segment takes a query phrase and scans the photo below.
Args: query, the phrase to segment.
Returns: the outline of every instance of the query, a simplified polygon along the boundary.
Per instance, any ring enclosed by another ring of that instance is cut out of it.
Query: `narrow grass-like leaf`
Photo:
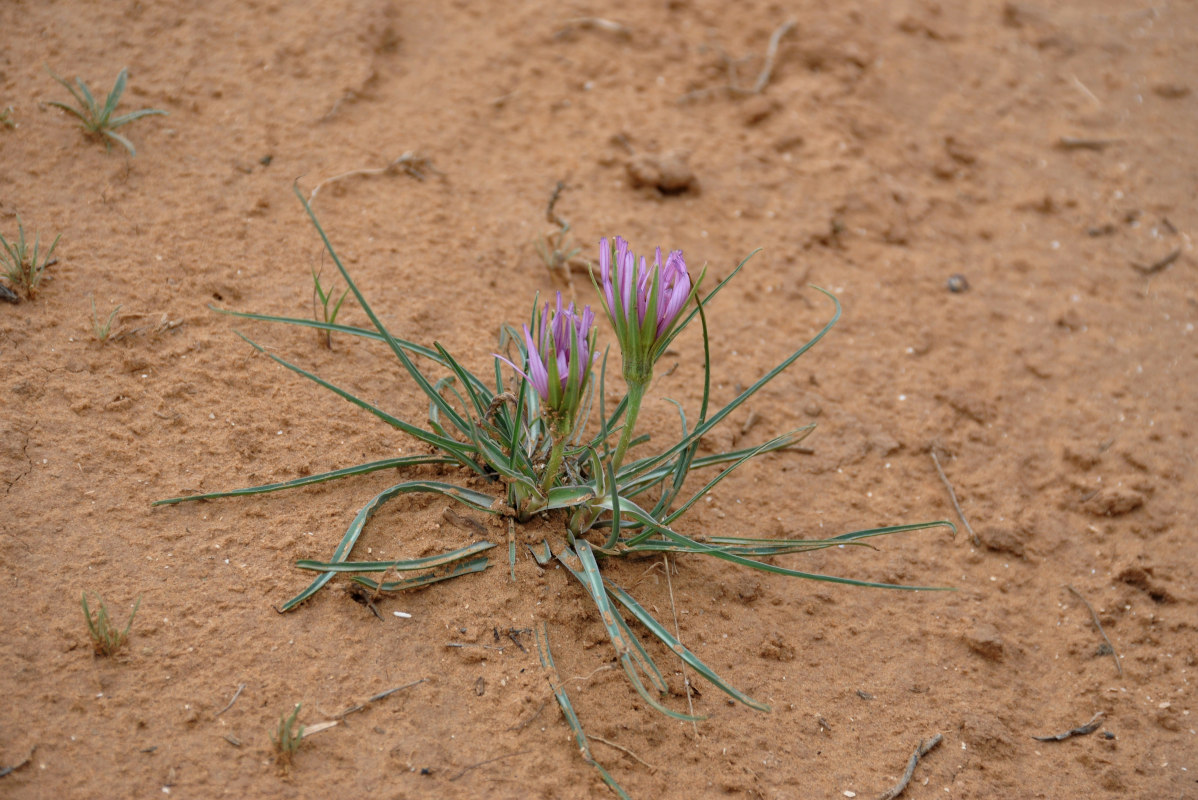
[[[209,303],[209,310],[224,315],[254,320],[314,328],[327,331],[344,333],[378,341],[385,341],[384,337],[374,330],[304,318],[297,318],[238,311],[220,308]],[[395,339],[398,344],[411,352],[429,359],[442,366],[448,366],[436,350],[402,339]]]
[[[66,103],[58,101],[49,101],[49,104],[60,108],[73,114],[80,119],[83,123],[87,123],[89,121],[89,117],[82,111]]]
[[[696,502],[712,490],[715,486],[736,469],[747,461],[760,454],[778,446],[781,441],[791,439],[803,429],[798,429],[771,440],[753,449],[723,470],[690,498],[661,521],[667,525],[684,514]],[[806,426],[809,431],[810,426]]]
[[[645,702],[661,713],[676,719],[687,721],[697,721],[704,718],[676,712],[663,705],[649,693],[640,676],[642,672],[654,683],[654,672],[659,680],[660,673],[654,664],[651,670],[642,665],[633,654],[645,653],[644,649],[635,647],[627,640],[625,632],[632,633],[626,626],[621,626],[616,620],[619,614],[611,605],[590,544],[587,540],[578,538],[573,551],[567,548],[557,558],[586,589],[599,610],[601,621],[617,654],[620,662],[633,687]]]
[[[787,539],[760,539],[749,537],[709,537],[703,542],[716,546],[725,551],[747,556],[769,556],[797,552],[804,552],[840,546],[863,545],[862,539],[899,533],[947,526],[955,532],[955,526],[950,522],[941,520],[929,522],[866,529],[852,532],[825,539],[809,540]]]
[[[100,121],[104,123],[110,123],[110,118],[126,88],[128,73],[127,68],[122,68],[116,79],[113,88],[107,96],[105,105],[100,115]]]
[[[709,419],[695,427],[689,437],[680,441],[657,456],[621,468],[619,477],[623,480],[633,477],[636,473],[650,468],[666,461],[685,448],[697,441],[749,398],[778,375],[821,340],[840,318],[841,308],[839,301],[834,295],[818,287],[812,287],[832,300],[835,305],[835,312],[831,320],[814,336],[798,349],[772,369],[756,382],[717,412]]]
[[[668,510],[684,484],[699,444],[698,439],[682,450],[675,466],[672,485],[664,489],[661,497],[652,514],[657,517]],[[700,319],[704,358],[704,383],[698,423],[702,425],[706,420],[709,405],[711,381],[711,366],[709,333],[703,304],[695,300]],[[682,440],[686,439],[688,435],[686,428],[685,415],[683,415],[683,427]]]
[[[434,341],[434,347],[441,356],[444,362],[463,385],[472,403],[478,418],[483,419],[493,396],[476,376],[466,370],[438,343]]]
[[[531,545],[527,545],[530,552],[533,556],[538,565],[544,567],[554,559],[554,555],[547,541],[543,540],[540,551]]]
[[[622,486],[622,495],[627,497],[636,496],[660,482],[674,473],[674,467],[667,463],[666,465],[642,474]],[[701,469],[728,463],[741,459],[749,453],[756,451],[758,447],[751,447],[694,458],[690,467],[691,472]],[[789,440],[771,440],[770,446],[761,450],[759,454],[781,450],[800,442],[817,428],[814,423],[797,430],[793,438]]]
[[[643,673],[649,676],[655,689],[663,694],[668,693],[669,687],[649,653],[621,615],[613,606],[613,616],[623,632],[625,639],[633,645],[635,649],[632,654],[636,659]],[[605,580],[605,586],[611,583]]]
[[[566,720],[574,735],[583,759],[597,770],[604,781],[622,800],[630,800],[629,796],[604,767],[595,760],[591,752],[588,740],[582,728],[581,724],[565,690],[564,685],[553,661],[548,639],[547,624],[543,623],[537,639],[538,655],[542,665],[550,674],[550,686]]]
[[[725,681],[679,641],[627,592],[609,581],[606,586],[609,594],[623,606],[655,636],[707,680],[734,699],[752,708],[767,712],[771,710],[767,705],[754,700]]]
[[[87,110],[93,110],[95,105],[94,101],[89,105],[85,99],[70,82],[59,76],[47,67],[46,68],[51,77],[66,88],[79,104],[80,108]],[[82,117],[79,111],[65,104],[58,101],[49,101],[51,105],[59,106]],[[90,91],[88,95],[90,98]]]
[[[454,459],[437,455],[414,455],[381,460],[300,478],[289,481],[262,485],[240,489],[180,497],[154,501],[153,506],[167,505],[193,501],[266,493],[294,488],[392,468],[400,468],[419,465],[457,463]]]
[[[124,114],[108,121],[109,129],[119,127],[146,116],[163,115],[168,115],[169,112],[157,109],[145,109]]]
[[[85,108],[91,113],[93,117],[98,117],[99,111],[99,106],[86,83],[77,77],[75,82],[79,87],[83,97],[82,101],[85,105]]]
[[[612,463],[608,461],[605,465],[609,486],[612,517],[611,532],[604,546],[605,550],[610,551],[616,546],[621,534],[621,517],[619,492]]]
[[[373,590],[391,592],[417,588],[449,580],[469,574],[481,572],[488,568],[488,557],[482,557],[456,565],[442,571],[391,582],[383,582],[380,588],[378,583],[367,578],[353,575],[352,580]]]
[[[293,189],[313,223],[331,258],[362,308],[407,371],[426,395],[439,404],[441,409],[459,428],[464,430],[468,427],[455,410],[441,398],[428,380],[406,353],[404,349],[385,327],[353,280],[348,271],[337,254],[308,201],[296,184]]]
[[[562,485],[549,490],[547,497],[547,504],[544,510],[549,510],[575,507],[588,501],[596,496],[593,488],[586,485],[578,486]]]
[[[312,560],[300,560],[295,563],[296,568],[318,571],[339,573],[350,572],[385,572],[392,570],[399,572],[436,568],[478,554],[494,547],[494,543],[487,541],[479,541],[460,549],[437,555],[407,560],[352,562],[345,561],[331,562],[324,562]]]
[[[670,552],[689,552],[707,555],[761,571],[818,581],[873,588],[897,589],[915,591],[951,591],[951,587],[910,586],[860,580],[800,571],[782,567],[741,556],[717,547],[713,547],[697,542],[668,529],[662,529],[665,534],[677,547],[673,548],[658,546],[646,549]],[[629,551],[636,551],[640,548],[629,546]],[[655,541],[655,545],[663,544]]]
[[[277,363],[311,380],[356,405],[368,411],[394,427],[405,432],[454,456],[461,463],[482,474],[483,470],[469,457],[470,447],[454,439],[437,435],[399,419],[364,401],[335,385],[304,369],[268,352],[255,342],[239,332],[236,333],[261,353]]]
[[[706,306],[739,272],[747,262],[762,249],[758,248],[749,253],[733,270],[729,275],[718,283],[714,289],[703,298],[700,306]],[[658,353],[664,353],[676,336],[689,325],[700,309],[692,309],[674,328],[661,343],[658,348]]]
[[[440,494],[480,510],[496,513],[492,507],[483,503],[493,500],[489,496],[449,484],[426,481],[409,481],[391,487],[378,494],[358,512],[334,552],[330,562],[339,563],[347,560],[366,523],[381,505],[394,497],[404,493],[429,492]],[[303,591],[285,603],[280,610],[285,612],[299,605],[326,585],[335,573],[325,572],[319,576]]]
[[[111,130],[103,130],[103,136],[119,143],[128,150],[131,156],[136,156],[136,151],[131,141],[125,137]]]

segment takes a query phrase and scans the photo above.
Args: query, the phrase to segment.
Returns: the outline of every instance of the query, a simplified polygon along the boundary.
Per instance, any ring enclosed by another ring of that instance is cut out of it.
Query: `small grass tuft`
[[[14,110],[11,105],[0,110],[0,124],[6,128],[10,129],[14,129],[18,126],[13,116]]]
[[[114,140],[125,147],[131,156],[137,155],[134,146],[127,138],[115,132],[115,129],[143,117],[153,115],[168,115],[167,111],[155,109],[143,109],[116,117],[112,116],[127,85],[128,75],[127,68],[123,68],[102,105],[96,101],[87,84],[77,77],[74,85],[48,69],[51,76],[71,92],[79,106],[56,101],[50,103],[78,117],[82,127],[88,135],[103,140],[107,149],[111,151],[111,144]]]
[[[101,322],[97,314],[94,296],[90,297],[93,336],[101,343],[106,343],[110,336],[113,323],[123,305],[118,305],[109,313],[105,321]]]
[[[97,594],[98,610],[93,613],[89,607],[86,592],[83,592],[81,602],[96,655],[112,656],[122,648],[126,641],[135,616],[140,606],[141,600],[140,595],[135,603],[125,628],[122,630],[114,626],[105,603],[101,597]]]
[[[296,704],[292,712],[281,716],[277,730],[271,737],[276,753],[276,763],[283,768],[289,767],[294,756],[302,743],[305,727],[297,724],[297,718],[302,704]]]
[[[28,299],[34,299],[45,269],[57,260],[52,258],[53,252],[61,238],[61,234],[57,236],[44,254],[40,254],[40,234],[36,238],[31,250],[28,246],[21,219],[18,213],[18,237],[11,243],[0,234],[0,265],[3,269],[4,276],[14,289],[20,289]]]
[[[331,284],[327,289],[322,286],[319,272],[312,270],[313,286],[313,319],[318,322],[322,321],[327,325],[334,325],[342,305],[351,290],[347,287],[330,309],[330,304],[333,300],[333,290]],[[331,350],[331,331],[326,328],[323,332],[323,338],[326,348]]]

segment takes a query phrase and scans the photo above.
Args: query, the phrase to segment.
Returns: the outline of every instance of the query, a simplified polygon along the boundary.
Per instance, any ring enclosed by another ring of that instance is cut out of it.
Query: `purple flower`
[[[681,250],[670,251],[663,264],[661,248],[657,248],[652,266],[643,256],[638,260],[629,248],[628,242],[617,236],[612,244],[605,238],[600,241],[599,273],[602,297],[621,347],[625,378],[638,382],[647,381],[665,343],[696,288],[689,275]]]
[[[556,308],[552,310],[547,302],[533,330],[524,325],[525,346],[527,353],[527,372],[503,357],[496,356],[510,365],[529,381],[549,410],[572,418],[590,374],[594,358],[594,314],[588,305],[579,314],[573,304],[564,309],[561,293],[557,292]]]
[[[607,309],[619,328],[634,324],[644,332],[645,317],[653,304],[651,319],[656,323],[652,332],[654,340],[659,339],[670,327],[690,297],[692,286],[681,249],[669,252],[663,267],[661,247],[656,248],[654,265],[650,268],[644,255],[640,258],[639,265],[626,240],[618,235],[612,248],[606,238],[600,240],[600,272]],[[631,318],[635,293],[636,323]],[[613,250],[615,263],[614,275],[612,266]]]

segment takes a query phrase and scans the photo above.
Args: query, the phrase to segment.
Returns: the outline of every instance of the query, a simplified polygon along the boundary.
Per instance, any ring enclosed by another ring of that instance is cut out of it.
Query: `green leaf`
[[[93,116],[93,122],[99,122],[98,113],[100,109],[98,104],[95,100],[87,84],[76,76],[76,83],[81,90],[86,110]]]
[[[642,671],[652,684],[661,679],[659,672],[642,647],[634,646],[624,633],[631,630],[617,622],[619,614],[610,603],[590,543],[580,538],[575,541],[575,550],[566,548],[557,558],[586,589],[599,609],[601,621],[607,632],[621,664],[633,687],[645,702],[661,713],[676,719],[687,721],[696,721],[704,718],[676,712],[666,707],[650,694],[640,677]],[[642,663],[634,657],[633,652],[644,655],[647,663]]]
[[[711,429],[821,340],[840,318],[841,310],[840,303],[834,295],[818,287],[811,287],[829,297],[835,303],[835,312],[831,320],[813,337],[797,350],[768,372],[761,378],[702,424],[697,425],[690,435],[654,458],[643,460],[621,468],[620,479],[631,479],[635,474],[664,462],[693,443],[697,442]]]
[[[300,318],[294,318],[245,312],[219,308],[209,304],[208,308],[214,312],[230,316],[260,321],[273,322],[349,334],[378,341],[384,341],[382,335],[373,330]],[[398,343],[406,349],[431,360],[443,366],[447,366],[435,350],[406,340],[396,339]]]
[[[99,116],[99,122],[105,126],[110,125],[109,119],[126,88],[128,75],[127,68],[122,68],[116,79],[113,88],[107,96],[105,105]]]
[[[79,105],[81,110],[88,110],[84,97],[79,94],[71,83],[55,73],[47,66],[46,69],[50,76],[67,89],[72,95]],[[57,101],[49,101],[53,105],[57,105],[67,110],[72,111],[78,115],[82,116],[78,111]]]
[[[482,381],[464,368],[438,343],[434,341],[434,346],[444,362],[464,386],[471,400],[478,418],[483,420],[487,409],[494,396],[486,387]]]
[[[378,591],[399,591],[421,587],[474,573],[481,572],[488,568],[488,557],[482,557],[456,565],[443,571],[391,582],[384,582],[381,586],[376,582],[364,577],[356,576],[352,577],[353,581]]]
[[[90,122],[90,117],[78,109],[65,103],[57,101],[49,101],[49,104],[60,108],[73,114],[81,120],[85,125]]]
[[[117,142],[127,149],[131,156],[136,156],[136,151],[131,141],[126,138],[125,137],[110,130],[103,130],[102,133],[105,138],[113,140]]]
[[[404,349],[385,327],[359,289],[337,254],[310,205],[296,184],[293,189],[312,221],[331,258],[362,308],[388,345],[417,384],[433,402],[438,404],[443,412],[462,430],[469,428],[458,414],[435,390],[430,382],[411,360]]]
[[[235,333],[268,358],[326,388],[354,404],[368,411],[394,427],[418,439],[434,446],[454,456],[459,462],[481,474],[482,470],[469,456],[469,446],[450,438],[434,434],[397,418],[364,401],[308,371],[268,352],[255,342],[239,332]]]
[[[445,496],[480,510],[495,513],[490,506],[483,506],[484,502],[492,500],[489,496],[453,485],[427,481],[409,481],[391,487],[378,494],[358,512],[334,552],[329,563],[341,563],[347,560],[366,523],[383,504],[396,496],[406,493],[431,492]],[[302,592],[285,603],[280,610],[285,612],[299,605],[318,591],[333,577],[334,572],[324,572],[318,577]]]
[[[582,728],[581,724],[565,690],[560,676],[553,661],[548,641],[547,624],[543,623],[537,637],[538,654],[543,668],[550,672],[550,686],[568,724],[573,732],[580,751],[584,760],[596,768],[607,785],[623,800],[630,800],[629,796],[608,772],[592,756],[588,740]]]
[[[587,485],[577,486],[565,485],[555,487],[549,490],[547,497],[547,504],[544,510],[550,510],[575,507],[581,505],[594,498],[596,494],[593,488]]]
[[[762,539],[747,537],[712,537],[705,539],[705,543],[714,545],[725,551],[746,556],[770,556],[796,552],[804,552],[845,545],[865,545],[860,540],[868,538],[939,527],[948,527],[955,532],[955,526],[947,521],[927,522],[874,528],[850,532],[826,539],[807,540],[791,539]]]
[[[192,501],[266,493],[305,486],[386,469],[438,463],[456,463],[454,459],[435,455],[414,455],[394,458],[371,462],[287,481],[234,490],[171,498],[152,502],[153,506],[166,505]]]
[[[110,129],[122,126],[143,117],[157,115],[168,116],[169,112],[157,109],[145,109],[127,113],[109,121],[106,127]]]
[[[414,571],[439,567],[478,554],[494,547],[494,543],[487,541],[480,541],[463,548],[446,553],[408,560],[352,562],[345,561],[323,562],[311,560],[300,560],[295,563],[296,568],[317,571],[338,573],[351,572],[386,572],[390,570],[403,571]]]
[[[766,442],[750,451],[722,471],[684,503],[662,520],[664,524],[668,525],[687,511],[696,502],[709,492],[720,482],[732,472],[747,461],[760,454],[777,448],[781,442],[790,440],[803,429],[798,429]],[[810,431],[810,425],[805,428]]]
[[[627,592],[609,581],[607,585],[608,593],[623,606],[655,636],[707,680],[734,699],[752,708],[766,712],[771,712],[769,706],[754,700],[725,681],[679,641]]]

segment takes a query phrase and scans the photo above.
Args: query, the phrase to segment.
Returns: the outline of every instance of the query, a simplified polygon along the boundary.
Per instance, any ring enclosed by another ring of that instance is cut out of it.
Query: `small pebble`
[[[970,287],[968,282],[964,275],[960,274],[954,274],[948,278],[946,285],[950,292],[957,293],[962,293],[968,290]]]

